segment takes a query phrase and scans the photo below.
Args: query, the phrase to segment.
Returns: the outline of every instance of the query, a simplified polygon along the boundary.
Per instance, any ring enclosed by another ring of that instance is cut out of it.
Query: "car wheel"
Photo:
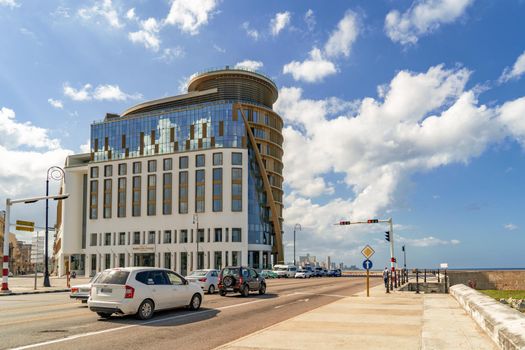
[[[245,286],[241,289],[241,295],[244,297],[248,297],[249,295],[249,287],[247,285],[243,285]]]
[[[152,301],[148,299],[145,299],[140,305],[137,313],[137,317],[140,319],[145,320],[150,319],[153,315],[154,310],[154,306]]]
[[[189,305],[189,309],[195,311],[199,309],[201,305],[201,297],[198,293],[194,294],[191,300]]]
[[[219,295],[222,296],[226,296],[226,292],[222,290],[219,290]]]
[[[98,316],[104,319],[106,319],[110,318],[111,314],[112,315],[111,313],[101,312],[97,312]]]
[[[213,284],[211,284],[208,289],[208,294],[214,294],[215,292],[215,288]]]
[[[261,295],[265,294],[266,291],[266,287],[265,283],[262,283],[260,288],[259,290],[259,294]]]
[[[231,276],[226,276],[225,278],[224,276],[223,282],[224,286],[228,288],[234,285],[235,283],[235,279]]]

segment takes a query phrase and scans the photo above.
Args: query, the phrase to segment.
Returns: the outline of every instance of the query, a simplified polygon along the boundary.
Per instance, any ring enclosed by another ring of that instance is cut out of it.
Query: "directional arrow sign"
[[[376,252],[368,245],[366,245],[362,251],[361,251],[363,255],[366,259],[368,259]]]
[[[368,270],[372,268],[373,264],[371,260],[370,260],[367,259],[363,261],[363,265],[362,263],[364,269]]]

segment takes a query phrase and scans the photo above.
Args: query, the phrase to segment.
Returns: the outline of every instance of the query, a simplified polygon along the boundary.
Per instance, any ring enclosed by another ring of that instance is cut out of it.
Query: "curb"
[[[9,292],[11,293],[0,294],[0,297],[7,296],[25,295],[36,294],[58,293],[63,292],[70,292],[70,291],[69,287],[68,289],[47,290],[39,291],[18,292]]]

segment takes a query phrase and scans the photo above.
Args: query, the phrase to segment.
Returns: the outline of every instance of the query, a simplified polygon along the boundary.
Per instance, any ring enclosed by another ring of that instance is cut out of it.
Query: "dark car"
[[[244,297],[248,296],[251,291],[257,291],[260,295],[265,294],[266,290],[266,286],[265,279],[252,268],[240,266],[241,267],[236,266],[234,267],[226,267],[222,269],[219,275],[218,289],[221,296],[224,296],[228,293],[240,293]]]

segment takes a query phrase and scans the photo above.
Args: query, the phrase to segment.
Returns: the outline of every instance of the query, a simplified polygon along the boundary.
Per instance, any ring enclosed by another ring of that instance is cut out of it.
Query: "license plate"
[[[103,293],[112,293],[112,289],[110,288],[101,288],[100,292]]]

